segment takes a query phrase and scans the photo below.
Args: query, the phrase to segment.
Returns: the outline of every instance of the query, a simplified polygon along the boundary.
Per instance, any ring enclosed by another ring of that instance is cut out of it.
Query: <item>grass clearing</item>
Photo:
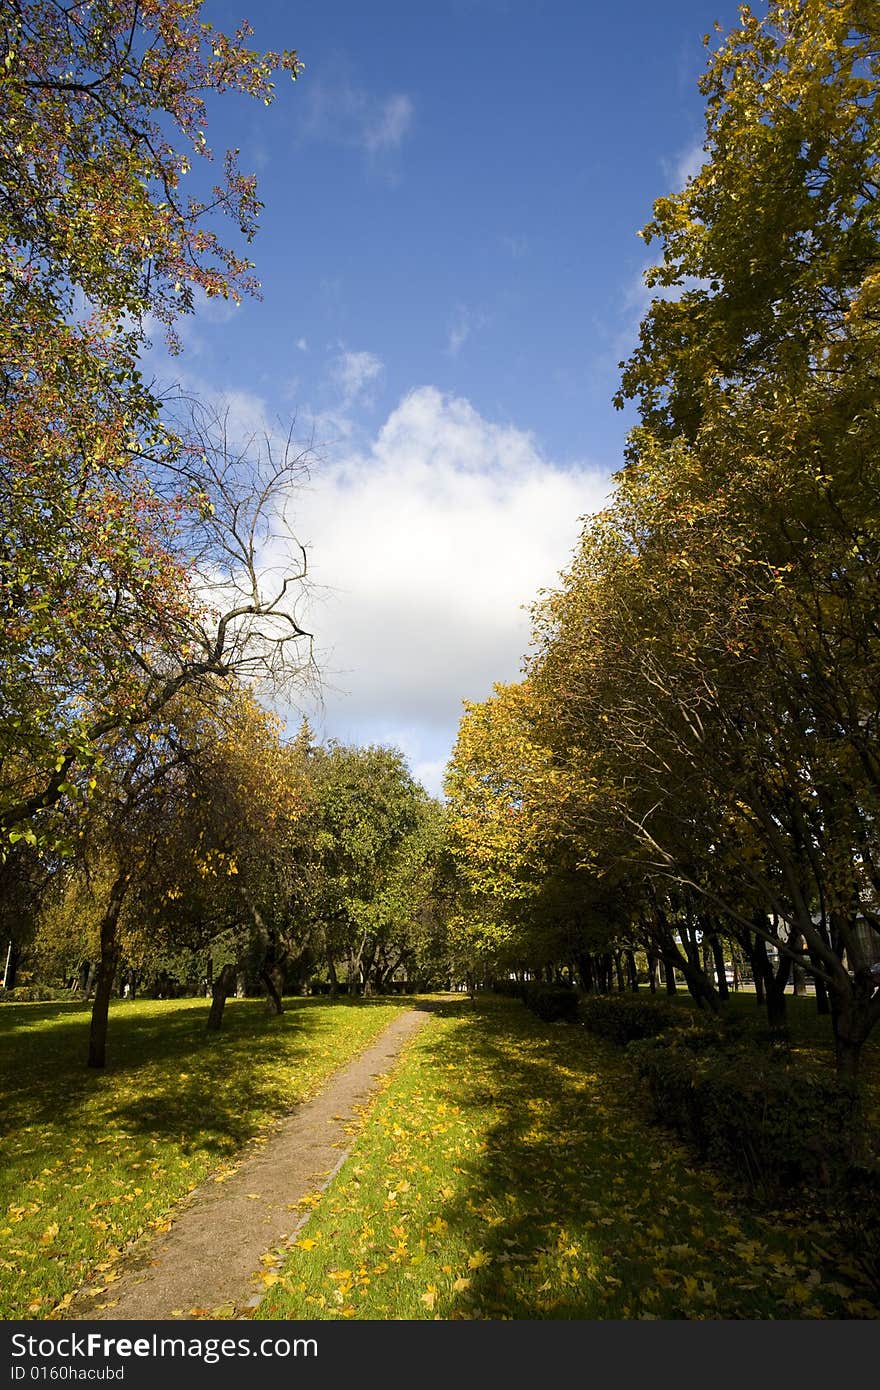
[[[0,1316],[40,1318],[62,1315],[74,1291],[87,1279],[96,1290],[112,1285],[123,1246],[146,1230],[166,1230],[172,1205],[210,1175],[222,1183],[246,1144],[266,1137],[282,1114],[317,1091],[333,1072],[361,1052],[408,1002],[305,998],[287,1001],[281,1018],[269,1018],[262,1000],[229,1000],[221,1034],[206,1033],[206,1000],[116,1002],[111,1011],[107,1071],[100,1073],[85,1068],[89,1013],[81,1004],[11,1004],[0,1006],[0,1047],[3,1056],[0,1124]]]
[[[877,1317],[880,1311],[826,1216],[764,1212],[729,1189],[718,1175],[700,1166],[675,1139],[643,1121],[644,1105],[622,1051],[568,1025],[544,1025],[516,1001],[481,997],[475,1006],[466,1001],[435,1006],[434,1017],[406,1050],[398,1070],[378,1099],[349,1159],[324,1194],[307,1200],[315,1209],[280,1272],[266,1271],[267,1293],[256,1316],[266,1319],[630,1319],[808,1319]]]

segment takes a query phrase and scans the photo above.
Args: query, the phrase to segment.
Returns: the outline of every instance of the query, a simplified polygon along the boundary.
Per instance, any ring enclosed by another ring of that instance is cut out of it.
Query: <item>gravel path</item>
[[[223,1308],[226,1314],[254,1309],[264,1291],[256,1278],[261,1268],[261,1256],[280,1243],[291,1240],[310,1214],[292,1209],[303,1196],[325,1187],[347,1156],[354,1138],[347,1132],[382,1074],[389,1070],[405,1041],[414,1035],[429,1015],[415,1008],[398,1015],[366,1051],[332,1077],[323,1091],[297,1109],[259,1151],[246,1157],[231,1177],[223,1184],[203,1183],[178,1205],[170,1231],[134,1246],[129,1258],[119,1264],[120,1277],[103,1295],[77,1295],[66,1316],[76,1319],[160,1320]]]

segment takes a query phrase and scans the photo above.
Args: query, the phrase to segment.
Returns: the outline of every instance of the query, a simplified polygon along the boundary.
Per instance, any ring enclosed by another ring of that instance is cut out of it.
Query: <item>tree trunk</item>
[[[127,873],[118,877],[114,883],[100,929],[100,953],[90,1027],[88,1058],[88,1067],[100,1069],[106,1065],[106,1043],[109,1007],[118,957],[117,928],[122,907],[129,884],[129,877]]]
[[[726,977],[726,966],[724,956],[723,946],[717,934],[713,934],[711,938],[711,946],[718,986],[719,997],[724,1001],[729,997],[729,989]]]
[[[756,1005],[759,1007],[763,1006],[765,1000],[764,979],[753,967],[753,979],[755,987]]]
[[[787,1024],[787,1012],[784,985],[779,989],[778,982],[774,980],[773,984],[765,990],[768,1027],[771,1031],[783,1031]]]
[[[649,989],[652,995],[656,993],[657,989],[657,978],[659,961],[655,953],[649,951],[647,954],[647,965]]]
[[[626,958],[627,968],[630,984],[630,988],[633,993],[638,993],[639,988],[638,973],[636,964],[634,950],[628,949],[626,953]]]
[[[750,955],[756,991],[756,1001],[760,1004],[767,1003],[768,1017],[768,1022],[770,1009],[769,995],[773,973],[768,960],[765,941],[760,937],[754,937],[750,943]]]
[[[855,1081],[858,1077],[862,1048],[873,1028],[880,1020],[880,990],[872,991],[872,983],[857,972],[854,980],[847,976],[830,986],[832,1020],[835,1042],[837,1074],[842,1080]]]
[[[831,1014],[831,1008],[827,988],[824,980],[817,977],[815,979],[815,995],[817,1014],[825,1016]]]
[[[673,995],[677,993],[677,987],[674,967],[667,961],[663,959],[663,967],[666,991],[668,995]]]
[[[862,1042],[848,1038],[844,1038],[839,1033],[835,1041],[836,1065],[837,1075],[840,1079],[855,1082],[858,1077],[862,1046]]]
[[[609,953],[603,953],[599,958],[598,964],[599,968],[599,989],[601,993],[606,994],[611,993],[612,983],[612,960]]]
[[[706,1009],[713,1014],[717,1014],[719,1010],[719,996],[710,978],[698,965],[694,967],[688,960],[687,967],[682,967],[688,990],[699,1008]]]
[[[614,952],[613,960],[618,992],[623,994],[626,990],[626,985],[622,965],[622,953],[619,951]]]
[[[767,956],[765,943],[761,941],[760,946],[766,968],[766,1001],[768,1026],[771,1031],[781,1031],[786,1028],[787,1020],[785,991],[790,978],[792,963],[791,957],[787,955],[780,955],[775,972],[772,967]]]
[[[283,1012],[283,1005],[282,994],[284,978],[283,968],[280,963],[275,962],[263,966],[260,977],[267,989],[267,1002],[271,1013],[276,1016],[280,1016]]]
[[[833,1014],[829,992],[824,979],[814,976],[816,1005],[818,1014],[827,1016]],[[818,933],[825,944],[830,944],[827,928],[824,919],[817,926]]]
[[[593,961],[591,954],[587,952],[583,952],[578,955],[577,960],[578,973],[582,989],[587,993],[591,993],[595,988]]]
[[[211,1005],[206,1026],[209,1031],[217,1031],[221,1029],[225,1003],[228,996],[233,991],[236,980],[236,966],[230,963],[223,966],[221,972],[213,981],[211,987]]]

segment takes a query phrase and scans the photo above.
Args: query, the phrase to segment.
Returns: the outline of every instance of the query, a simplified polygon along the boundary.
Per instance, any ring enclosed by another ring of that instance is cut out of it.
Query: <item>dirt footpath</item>
[[[375,1088],[378,1077],[389,1070],[405,1041],[414,1035],[429,1015],[415,1008],[399,1015],[364,1053],[332,1077],[323,1091],[297,1109],[259,1151],[246,1157],[230,1178],[221,1184],[204,1182],[176,1207],[170,1231],[139,1242],[117,1267],[121,1277],[99,1296],[77,1295],[66,1317],[80,1319],[160,1320],[223,1308],[225,1315],[254,1309],[264,1291],[256,1278],[261,1268],[261,1255],[295,1235],[310,1214],[291,1209],[305,1196],[326,1186],[349,1152],[354,1138],[345,1132],[357,1119],[357,1112]]]

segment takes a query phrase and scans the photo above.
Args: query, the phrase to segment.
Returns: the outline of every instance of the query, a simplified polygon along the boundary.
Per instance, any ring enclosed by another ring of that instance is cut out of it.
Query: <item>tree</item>
[[[449,804],[449,848],[461,882],[460,910],[453,926],[474,966],[479,959],[482,970],[559,973],[566,966],[588,989],[609,977],[613,950],[624,943],[627,922],[616,881],[599,882],[589,865],[585,865],[568,815],[572,799],[571,769],[553,755],[552,740],[542,726],[536,689],[529,680],[516,684],[495,686],[492,698],[479,704],[467,702],[444,784]]]
[[[375,924],[376,948],[373,954],[371,987],[381,994],[402,970],[406,979],[417,982],[419,988],[427,988],[427,982],[448,979],[447,935],[448,893],[445,858],[446,818],[440,802],[427,798],[416,800],[412,827],[400,841],[391,857],[385,877],[375,898],[372,917]]]
[[[428,794],[413,779],[400,752],[376,745],[358,749],[333,743],[315,753],[311,767],[317,801],[321,888],[316,910],[323,930],[325,958],[332,983],[336,984],[336,961],[345,960],[349,988],[372,989],[377,977],[388,973],[387,949],[394,947],[408,910],[400,895],[410,880],[405,857],[423,823]]]
[[[642,324],[639,347],[625,367],[620,395],[638,399],[641,417],[602,537],[594,527],[578,560],[546,651],[571,653],[559,671],[577,671],[578,714],[567,727],[586,727],[592,755],[653,868],[695,891],[745,933],[768,940],[799,961],[806,942],[809,968],[830,994],[841,1072],[854,1074],[861,1045],[880,1015],[867,967],[878,937],[876,732],[880,715],[877,633],[878,565],[877,264],[878,11],[874,4],[805,2],[794,7],[772,2],[763,21],[742,9],[741,22],[710,56],[702,87],[708,98],[704,165],[682,191],[657,202],[645,238],[663,242],[663,259],[646,277],[668,293],[654,301]]]
[[[877,130],[876,86],[880,70],[876,0],[800,0],[795,6],[772,0],[762,20],[742,5],[739,24],[711,52],[699,87],[707,99],[703,166],[683,189],[657,201],[643,238],[662,242],[663,260],[646,273],[647,284],[672,292],[654,300],[641,325],[639,347],[625,367],[618,400],[637,398],[644,426],[656,437],[693,439],[706,409],[739,397],[741,386],[772,394],[782,383],[840,385],[843,373],[854,373],[853,387],[862,397],[875,352],[878,282]]]
[[[178,595],[168,594],[152,605],[140,585],[130,585],[118,576],[108,581],[86,561],[80,579],[90,578],[99,615],[89,641],[81,623],[74,622],[59,641],[32,628],[21,648],[21,674],[29,673],[29,684],[14,682],[8,706],[0,820],[13,843],[22,838],[36,842],[34,819],[66,797],[84,795],[107,738],[117,731],[148,725],[184,688],[230,678],[277,690],[309,683],[315,677],[310,638],[298,621],[297,606],[305,590],[307,559],[292,537],[288,511],[307,466],[310,449],[297,447],[291,433],[277,442],[270,437],[235,439],[225,414],[192,402],[186,408],[192,448],[174,467],[175,480],[200,500],[198,514],[184,516],[178,511],[173,541],[186,587]],[[132,562],[139,572],[153,569],[152,553],[138,534]],[[20,688],[31,715],[14,699]],[[73,643],[77,648],[63,666],[60,659]],[[59,600],[52,623],[67,610]]]
[[[204,617],[180,532],[183,519],[197,528],[218,502],[191,463],[200,453],[197,429],[184,440],[161,415],[160,402],[138,373],[138,357],[151,316],[172,331],[176,316],[193,308],[195,293],[236,297],[256,289],[247,259],[222,244],[212,224],[217,213],[229,216],[246,242],[253,238],[259,206],[254,183],[227,154],[222,178],[211,191],[185,198],[183,186],[193,158],[212,159],[206,139],[206,94],[235,89],[270,103],[274,67],[296,76],[301,68],[293,52],[261,55],[247,49],[248,25],[229,38],[202,21],[200,0],[104,0],[76,7],[54,0],[15,0],[0,16],[0,484],[0,606],[4,616],[3,713],[0,719],[0,831],[6,843],[38,836],[34,818],[73,789],[72,769],[90,762],[102,737],[135,717],[149,720],[162,692],[138,687],[137,659],[185,660],[185,627]],[[179,669],[166,686],[170,699]]]
[[[282,742],[278,719],[261,708],[246,689],[236,688],[220,721],[186,741],[185,794],[164,836],[160,865],[162,888],[155,895],[155,913],[167,928],[183,918],[185,936],[205,948],[221,937],[230,965],[241,967],[246,957],[253,963],[274,1013],[281,1014],[285,967],[290,955],[304,948],[310,936],[314,844],[313,799],[299,741]],[[223,1002],[235,980],[221,971],[214,979],[214,1001],[209,1026],[220,1027]]]
[[[99,1068],[105,1065],[109,1002],[123,962],[130,970],[161,969],[170,957],[214,949],[231,966],[251,955],[277,1009],[280,1013],[279,969],[292,936],[290,921],[300,884],[293,855],[303,803],[302,778],[297,775],[295,747],[281,744],[277,720],[259,707],[252,694],[234,683],[215,680],[213,690],[183,691],[165,706],[162,719],[108,741],[102,767],[84,808],[78,808],[74,850],[57,863],[53,887],[42,912],[37,948],[44,961],[58,958],[97,960],[88,1065]],[[227,974],[218,971],[210,1025],[219,1026]]]

